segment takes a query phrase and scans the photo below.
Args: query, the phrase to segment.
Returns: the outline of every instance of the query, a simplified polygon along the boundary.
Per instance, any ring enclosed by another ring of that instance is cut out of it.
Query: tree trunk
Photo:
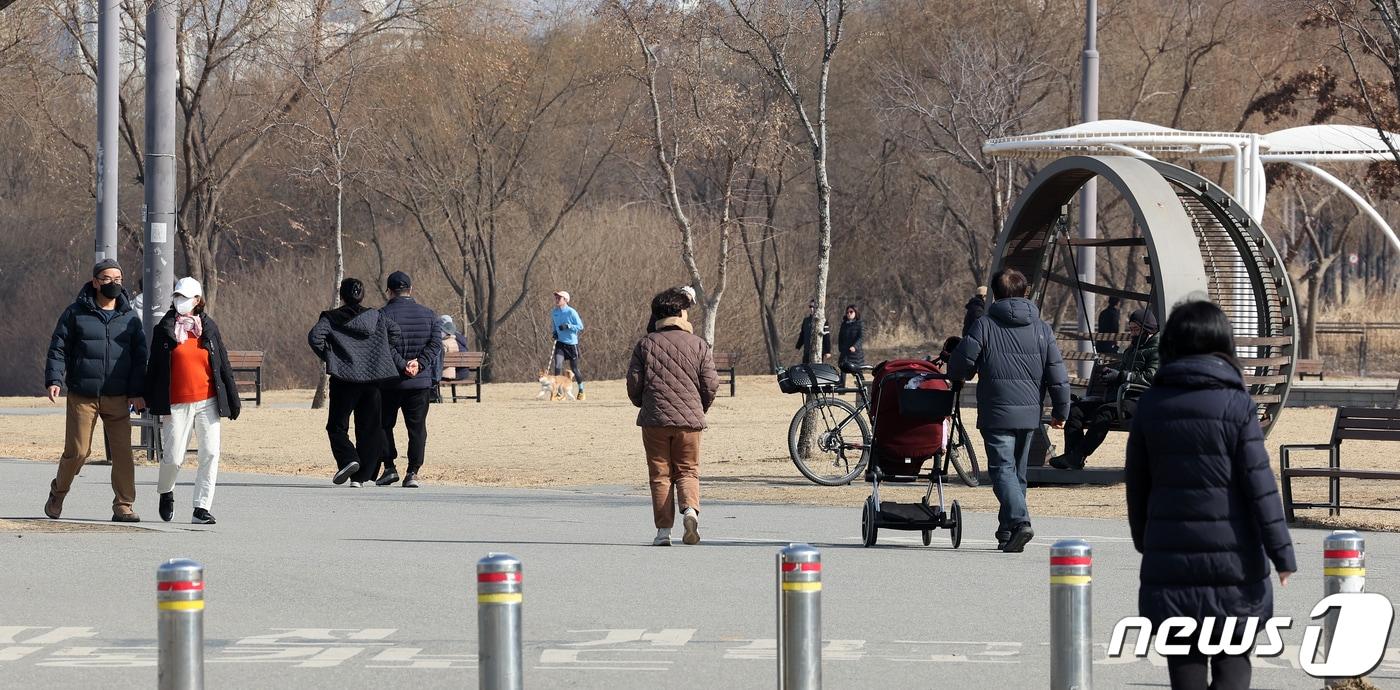
[[[344,278],[343,214],[344,184],[334,184],[335,198],[335,219],[334,223],[335,261],[334,278],[332,283],[333,289],[333,295],[330,308],[334,309],[337,305],[339,300],[339,287]],[[327,401],[329,381],[329,375],[322,373],[312,401],[312,409],[323,409]]]
[[[1301,337],[1301,347],[1304,358],[1315,359],[1318,355],[1318,349],[1316,339],[1316,328],[1318,311],[1318,304],[1321,290],[1322,274],[1319,270],[1311,276],[1307,282],[1308,300]]]

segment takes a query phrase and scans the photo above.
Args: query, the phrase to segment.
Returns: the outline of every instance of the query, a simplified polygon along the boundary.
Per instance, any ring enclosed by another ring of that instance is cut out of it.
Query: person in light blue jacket
[[[555,305],[551,313],[555,341],[552,358],[551,373],[557,376],[562,370],[566,358],[570,363],[578,389],[577,400],[581,401],[585,400],[584,381],[581,371],[579,357],[579,335],[584,329],[584,323],[576,310],[570,306],[571,296],[566,290],[553,293]]]

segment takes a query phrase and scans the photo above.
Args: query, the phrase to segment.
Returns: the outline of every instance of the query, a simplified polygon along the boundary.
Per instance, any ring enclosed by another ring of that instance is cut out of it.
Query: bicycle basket
[[[946,377],[940,375],[924,375],[912,377],[899,392],[899,414],[906,418],[933,421],[940,421],[952,414],[956,398],[955,392],[950,389]]]
[[[840,379],[840,372],[836,367],[825,364],[801,364],[790,367],[777,376],[780,390],[785,394],[805,393],[816,393],[836,387]]]

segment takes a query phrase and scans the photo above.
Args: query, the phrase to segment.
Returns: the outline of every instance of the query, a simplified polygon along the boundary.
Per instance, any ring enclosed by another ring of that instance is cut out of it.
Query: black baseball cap
[[[401,271],[395,271],[388,276],[387,281],[387,285],[388,289],[397,291],[411,288],[411,279],[409,275]]]

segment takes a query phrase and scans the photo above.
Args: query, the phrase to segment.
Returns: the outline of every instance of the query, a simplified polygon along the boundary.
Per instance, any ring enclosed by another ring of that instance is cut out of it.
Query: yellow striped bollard
[[[479,640],[479,689],[484,690],[520,690],[523,686],[521,616],[522,600],[522,566],[519,558],[506,554],[491,553],[477,563],[478,636]]]
[[[1365,540],[1358,532],[1351,530],[1333,531],[1324,541],[1324,597],[1339,593],[1357,593],[1365,591]],[[1335,636],[1340,613],[1339,609],[1332,609],[1324,619],[1323,636],[1319,645],[1322,661],[1326,660],[1331,643]]]
[[[806,544],[791,544],[777,554],[778,584],[777,658],[780,690],[818,690],[821,686],[821,556],[818,550]]]
[[[1089,690],[1092,686],[1092,630],[1091,613],[1092,591],[1092,548],[1085,540],[1074,539],[1056,542],[1050,549],[1051,690]]]
[[[204,687],[203,676],[203,655],[204,569],[202,565],[190,559],[171,559],[157,568],[158,646],[158,690],[200,690]]]

